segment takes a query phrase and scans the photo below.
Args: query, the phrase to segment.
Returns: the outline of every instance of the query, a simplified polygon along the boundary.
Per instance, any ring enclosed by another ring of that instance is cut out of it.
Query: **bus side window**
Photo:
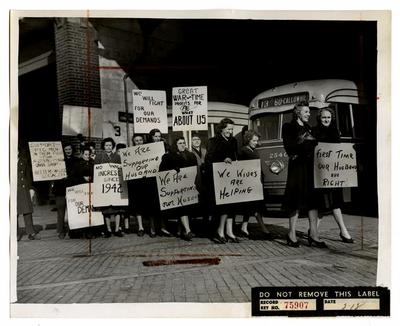
[[[366,128],[368,128],[367,116],[366,111],[367,113],[367,109],[365,106],[355,105],[353,103],[352,107],[353,111],[354,123],[355,137],[360,138],[365,138],[366,134]]]
[[[353,136],[350,112],[350,108],[349,104],[343,103],[337,103],[337,117],[336,117],[338,124],[341,136],[344,137],[351,137]]]

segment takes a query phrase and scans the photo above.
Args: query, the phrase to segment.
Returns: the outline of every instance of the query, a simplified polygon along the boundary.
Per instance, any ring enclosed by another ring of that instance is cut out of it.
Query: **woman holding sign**
[[[148,205],[146,210],[150,217],[150,220],[157,216],[160,223],[160,230],[159,234],[166,237],[170,237],[173,235],[166,229],[166,223],[164,219],[160,214],[160,209],[158,197],[158,192],[156,178],[152,177],[147,179],[146,188],[147,195],[150,200],[151,201],[147,200]],[[166,154],[169,150],[169,145],[163,140],[161,131],[155,128],[149,132],[150,142],[152,143],[159,142],[163,142]],[[151,237],[155,237],[154,229],[154,225],[153,223],[150,235]]]
[[[111,163],[121,164],[121,159],[119,155],[113,152],[116,145],[114,140],[111,137],[103,139],[101,146],[102,150],[103,148],[103,152],[97,155],[96,155],[94,163],[96,164]],[[102,209],[103,214],[105,219],[106,227],[105,237],[108,238],[112,235],[111,222],[111,217],[115,215],[115,230],[114,235],[119,236],[117,237],[122,237],[123,235],[120,229],[120,215],[125,212],[117,207],[110,206]]]
[[[250,201],[252,202],[242,203],[241,210],[244,214],[243,218],[243,222],[241,228],[241,234],[246,237],[249,237],[248,227],[248,222],[251,216],[255,216],[256,219],[261,228],[263,234],[266,238],[270,236],[270,233],[267,229],[263,221],[261,213],[263,211],[264,201]],[[256,150],[260,136],[259,134],[252,130],[244,131],[243,138],[243,146],[240,152],[240,160],[260,160],[260,156],[257,150]],[[262,181],[262,171],[260,177]]]
[[[310,110],[307,102],[301,102],[294,107],[293,116],[292,121],[283,125],[282,133],[284,146],[289,158],[288,172],[283,207],[289,214],[289,232],[287,235],[287,244],[292,247],[298,247],[300,246],[296,236],[296,225],[300,211],[307,211],[310,225],[308,237],[308,241],[310,246],[314,245],[321,248],[325,248],[326,244],[322,241],[320,241],[317,228],[318,212],[316,208],[313,174],[313,163],[314,149],[317,143],[311,132],[311,128],[308,124],[310,116]]]
[[[140,191],[145,188],[146,182],[146,178],[141,178],[127,181],[128,186],[129,206],[129,210],[136,216],[138,224],[138,230],[137,234],[140,238],[144,236],[144,232],[143,221],[142,217],[145,211],[146,205],[147,200],[145,191]],[[144,139],[142,135],[138,134],[133,134],[132,140],[133,146],[144,145]],[[154,227],[154,220],[150,220],[150,235],[155,234]]]
[[[340,229],[340,237],[344,243],[354,243],[354,241],[350,235],[344,223],[343,216],[341,210],[342,202],[342,193],[340,188],[326,188],[317,190],[320,208],[324,210],[332,210],[334,218]],[[313,130],[316,138],[318,142],[331,143],[340,143],[340,133],[336,126],[334,111],[328,107],[324,107],[319,110],[317,117],[317,126]]]
[[[186,142],[184,137],[178,137],[174,142],[169,153],[163,155],[159,170],[160,171],[176,170],[179,174],[180,169],[193,166],[197,168],[197,160],[195,155],[187,150],[186,146]],[[179,219],[184,229],[184,232],[180,234],[183,240],[191,241],[193,237],[190,227],[189,220],[189,216],[191,213],[193,205],[189,205],[171,209],[167,211],[169,215],[179,216]]]
[[[205,160],[208,178],[210,185],[210,197],[211,195],[210,201],[214,209],[215,213],[220,216],[219,223],[216,234],[213,238],[215,242],[223,244],[227,242],[225,235],[225,225],[227,239],[238,244],[239,241],[233,233],[233,216],[235,213],[235,204],[216,205],[214,184],[213,175],[213,163],[222,162],[229,164],[238,159],[237,146],[237,142],[233,135],[233,130],[234,122],[228,118],[223,118],[217,126],[217,135],[209,140],[206,157]]]

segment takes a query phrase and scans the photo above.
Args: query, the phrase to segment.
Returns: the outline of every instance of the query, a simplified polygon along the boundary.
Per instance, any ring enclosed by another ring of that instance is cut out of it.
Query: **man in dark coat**
[[[27,147],[23,148],[19,148],[18,159],[18,169],[17,192],[17,217],[18,237],[18,241],[22,239],[23,233],[19,231],[18,215],[22,214],[24,218],[25,227],[25,231],[28,236],[28,240],[37,240],[41,238],[35,231],[33,224],[33,206],[32,202],[35,192],[33,185],[33,181],[31,163],[29,159],[29,153]]]

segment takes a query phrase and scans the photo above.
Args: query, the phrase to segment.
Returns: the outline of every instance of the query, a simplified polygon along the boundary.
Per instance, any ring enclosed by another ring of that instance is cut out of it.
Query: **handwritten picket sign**
[[[63,151],[62,147],[61,142],[28,142],[29,146],[31,158],[33,178],[33,181],[57,180],[62,179],[67,177]]]
[[[121,162],[123,179],[124,181],[148,177],[156,176],[158,172],[162,157],[165,152],[163,141],[153,143],[135,146],[128,147],[120,150]]]
[[[128,206],[128,192],[127,183],[123,181],[122,174],[122,169],[120,164],[110,163],[105,163],[101,164],[96,164],[94,167],[93,192],[93,207],[118,206]]]
[[[314,156],[314,184],[316,188],[333,188],[354,187],[358,186],[357,170],[356,153],[352,143],[319,143],[315,149]]]
[[[195,181],[197,172],[197,166],[192,166],[194,167],[181,168],[179,172],[172,170],[159,172],[157,176],[157,183],[160,205],[160,209],[164,210],[191,205],[198,203],[198,192],[195,185]]]
[[[260,160],[255,160],[235,161],[231,164],[223,163],[213,163],[213,174],[215,194],[216,204],[219,205],[233,203],[245,202],[263,200],[263,186],[261,180],[261,169]]]
[[[135,133],[148,133],[155,128],[159,129],[163,133],[168,133],[167,105],[166,100],[166,95],[165,91],[151,90],[133,90],[133,103],[134,125]]]
[[[173,101],[172,110],[172,125],[173,131],[200,130],[208,130],[208,117],[207,113],[208,107],[207,90],[207,86],[201,86],[197,87],[174,87],[172,97]]]
[[[97,211],[93,211],[92,198],[93,200],[93,184],[86,183],[66,188],[66,195],[68,218],[68,224],[70,229],[76,229],[85,227],[103,225],[104,221],[102,213]]]

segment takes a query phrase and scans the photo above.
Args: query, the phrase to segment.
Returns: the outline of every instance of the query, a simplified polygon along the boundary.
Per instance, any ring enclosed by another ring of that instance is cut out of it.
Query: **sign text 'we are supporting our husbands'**
[[[216,204],[219,205],[233,203],[263,200],[263,187],[261,181],[261,171],[260,160],[247,160],[245,161],[235,161],[230,164],[224,163],[213,163],[213,174],[215,193]]]
[[[29,146],[32,165],[33,181],[57,180],[62,179],[66,177],[66,168],[63,151],[62,147],[61,142],[29,142]]]
[[[102,213],[97,211],[93,211],[93,206],[90,201],[93,197],[93,184],[86,183],[66,188],[66,195],[68,218],[68,224],[70,229],[75,229],[92,226],[103,225],[104,221]]]
[[[342,143],[338,144],[330,143],[319,143],[315,149],[314,156],[314,183],[316,188],[331,188],[354,187],[358,187],[357,174],[357,170],[356,153],[352,143]]]
[[[207,97],[207,86],[202,86],[198,87],[179,87],[173,88],[173,92],[172,96],[173,100],[172,111],[173,116],[172,117],[173,121],[172,125],[173,131],[200,130],[208,130],[207,119],[208,102]]]
[[[195,181],[197,173],[197,166],[192,166],[194,167],[181,168],[179,172],[175,170],[164,171],[158,173],[157,178],[158,194],[159,192],[160,209],[165,210],[190,205],[198,203],[198,192],[195,185]]]
[[[153,129],[157,128],[163,133],[168,133],[167,107],[165,91],[151,90],[133,90],[133,104],[134,126],[135,133],[149,133]]]
[[[94,167],[93,194],[93,207],[118,206],[128,206],[128,191],[126,182],[123,181],[122,176],[122,169],[120,164],[110,163],[105,163],[101,164],[96,164]]]
[[[120,150],[123,179],[123,180],[127,181],[128,180],[138,179],[144,177],[151,177],[157,175],[162,156],[165,152],[163,141],[159,142],[152,143],[125,148]]]

